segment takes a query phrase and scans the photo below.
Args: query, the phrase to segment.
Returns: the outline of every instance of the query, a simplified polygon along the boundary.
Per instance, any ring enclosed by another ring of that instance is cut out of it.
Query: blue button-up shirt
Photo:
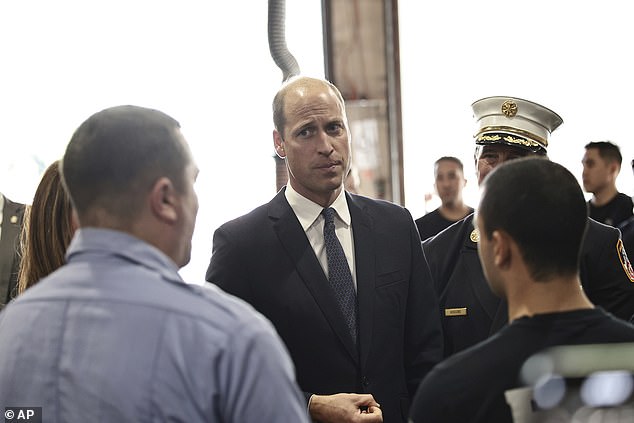
[[[303,398],[295,382],[294,369],[286,350],[270,323],[244,302],[208,285],[204,287],[185,284],[178,274],[176,265],[159,250],[140,240],[121,232],[87,227],[77,231],[67,253],[68,263],[19,297],[0,313],[0,407],[41,407],[44,422],[307,422],[308,418]]]

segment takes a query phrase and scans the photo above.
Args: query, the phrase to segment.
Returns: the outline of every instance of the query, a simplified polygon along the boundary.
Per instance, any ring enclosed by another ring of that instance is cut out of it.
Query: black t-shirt
[[[442,216],[438,208],[433,211],[415,220],[415,222],[419,232],[421,240],[423,241],[435,235],[454,223],[462,219],[454,220],[449,220]],[[469,207],[469,211],[466,215],[473,213],[474,209]]]
[[[589,214],[591,218],[602,223],[615,227],[626,220],[633,216],[633,208],[634,206],[632,198],[623,193],[619,193],[609,202],[601,207],[594,206],[591,201],[588,201]]]
[[[541,314],[530,317],[519,318],[485,341],[450,357],[436,366],[422,382],[415,396],[410,412],[413,422],[487,422],[512,422],[511,411],[505,400],[504,391],[524,385],[519,381],[519,372],[525,360],[535,353],[552,346],[624,342],[634,342],[634,326],[607,313],[600,308]]]

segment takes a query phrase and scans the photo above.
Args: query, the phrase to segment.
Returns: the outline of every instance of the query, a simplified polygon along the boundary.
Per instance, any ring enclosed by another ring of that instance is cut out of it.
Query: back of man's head
[[[187,148],[180,138],[179,123],[164,113],[156,110],[134,106],[119,106],[106,109],[94,114],[81,124],[71,138],[62,161],[62,176],[82,226],[101,226],[100,221],[105,216],[123,226],[135,218],[141,210],[144,197],[158,178],[165,176],[181,191],[184,185],[184,169],[189,159]]]
[[[622,161],[622,156],[619,147],[615,144],[609,141],[595,141],[589,143],[585,145],[585,150],[592,149],[597,149],[600,157],[607,162],[617,162],[620,168]]]
[[[480,205],[477,212],[482,222],[483,235],[490,239],[494,230],[504,230],[517,244],[533,278],[537,281],[546,281],[558,276],[569,275],[578,272],[580,249],[587,223],[587,208],[582,190],[574,176],[563,166],[543,158],[529,157],[503,163],[487,175],[482,185],[483,189]]]

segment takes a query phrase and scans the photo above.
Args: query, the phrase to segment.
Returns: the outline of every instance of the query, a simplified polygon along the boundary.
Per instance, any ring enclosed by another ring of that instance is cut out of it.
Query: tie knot
[[[334,223],[334,218],[335,212],[334,208],[330,207],[323,209],[322,213],[324,217],[325,221],[325,224]]]

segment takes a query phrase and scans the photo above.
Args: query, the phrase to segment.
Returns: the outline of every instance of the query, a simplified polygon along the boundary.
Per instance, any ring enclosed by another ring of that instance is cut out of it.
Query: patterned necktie
[[[328,272],[329,281],[339,305],[341,309],[353,340],[356,345],[357,342],[357,307],[356,294],[349,266],[342,247],[335,233],[334,215],[336,211],[332,208],[327,208],[322,211],[325,220],[323,233],[327,256]]]

